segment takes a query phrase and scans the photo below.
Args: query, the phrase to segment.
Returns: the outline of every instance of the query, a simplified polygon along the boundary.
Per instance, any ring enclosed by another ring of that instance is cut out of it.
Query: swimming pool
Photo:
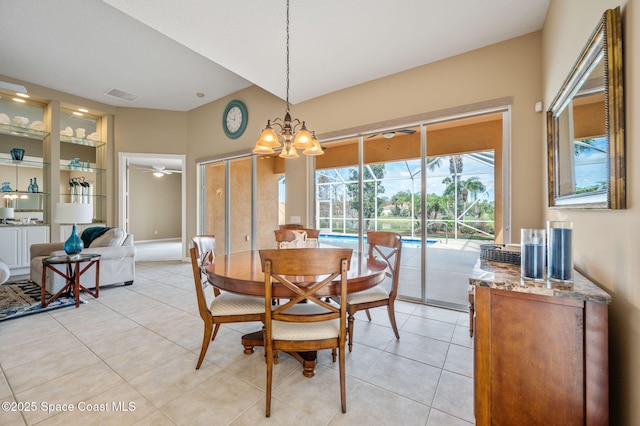
[[[320,234],[319,239],[320,243],[336,243],[357,244],[358,237],[354,235],[324,234]],[[413,238],[402,237],[403,247],[412,247],[417,248],[421,247],[421,242],[419,239]],[[438,241],[433,239],[427,239],[427,245],[434,245]],[[366,235],[365,237],[365,245],[366,243]]]

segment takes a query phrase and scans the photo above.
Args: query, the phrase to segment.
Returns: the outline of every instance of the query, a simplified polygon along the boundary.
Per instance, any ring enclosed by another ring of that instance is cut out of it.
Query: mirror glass
[[[580,57],[547,113],[549,161],[549,207],[606,208],[625,208],[624,181],[624,140],[622,88],[621,38],[619,20],[619,9],[607,11],[583,51]],[[614,52],[615,48],[620,48],[620,52]]]

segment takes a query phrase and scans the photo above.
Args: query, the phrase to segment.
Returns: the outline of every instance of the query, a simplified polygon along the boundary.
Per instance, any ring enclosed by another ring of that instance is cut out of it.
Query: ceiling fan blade
[[[399,132],[407,134],[413,134],[417,131],[416,130],[410,129],[401,129],[396,131]]]

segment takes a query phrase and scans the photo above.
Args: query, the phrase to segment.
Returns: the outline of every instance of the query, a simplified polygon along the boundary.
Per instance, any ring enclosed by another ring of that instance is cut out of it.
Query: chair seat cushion
[[[355,293],[352,293],[347,296],[347,304],[356,304],[372,302],[373,301],[384,300],[390,298],[388,293],[382,286],[378,285],[374,287],[367,290]]]
[[[210,310],[213,316],[230,315],[240,315],[247,314],[264,313],[265,307],[264,299],[255,297],[239,295],[227,292],[224,292],[214,298],[210,305]]]
[[[292,340],[296,341],[319,340],[338,337],[340,329],[340,323],[339,319],[325,321],[302,323],[296,323],[274,320],[272,323],[272,340]],[[313,303],[302,303],[294,306],[286,310],[285,313],[292,314],[306,314],[328,312],[324,308]]]

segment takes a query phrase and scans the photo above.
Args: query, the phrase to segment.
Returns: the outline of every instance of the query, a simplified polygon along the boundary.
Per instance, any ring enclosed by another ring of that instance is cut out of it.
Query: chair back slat
[[[196,257],[200,266],[202,284],[205,288],[208,283],[208,278],[205,273],[204,268],[205,266],[214,262],[215,256],[214,249],[215,251],[215,236],[211,235],[196,235],[191,238],[192,244],[196,251]],[[219,290],[214,287],[214,294],[219,296]]]
[[[304,225],[300,224],[282,224],[284,225],[279,225],[279,229],[283,230],[290,229],[302,229]]]
[[[207,283],[202,281],[201,276],[203,267],[201,264],[197,255],[197,248],[193,246],[190,250],[190,254],[193,273],[198,306],[200,315],[203,319],[211,317],[211,313],[207,305],[206,297],[204,291],[206,287]],[[207,259],[209,256],[205,256]]]
[[[341,291],[346,292],[346,279],[353,249],[342,249],[328,248],[326,249],[299,249],[291,251],[277,250],[260,250],[262,268],[265,275],[265,293],[271,295],[274,283],[277,282],[291,290],[295,295],[286,303],[269,310],[267,314],[275,320],[305,322],[312,322],[340,317],[340,309],[323,300],[317,293],[329,285],[339,276],[341,281]],[[301,316],[285,312],[304,299],[315,304],[324,309],[325,313],[307,313]]]
[[[368,252],[369,258],[378,258],[384,260],[387,264],[388,268],[386,275],[391,278],[391,284],[390,297],[395,298],[398,288],[400,267],[402,244],[401,236],[396,233],[384,231],[367,231]]]
[[[202,255],[208,252],[215,253],[215,235],[196,235],[191,238],[192,244],[197,249],[196,255],[200,260]]]

